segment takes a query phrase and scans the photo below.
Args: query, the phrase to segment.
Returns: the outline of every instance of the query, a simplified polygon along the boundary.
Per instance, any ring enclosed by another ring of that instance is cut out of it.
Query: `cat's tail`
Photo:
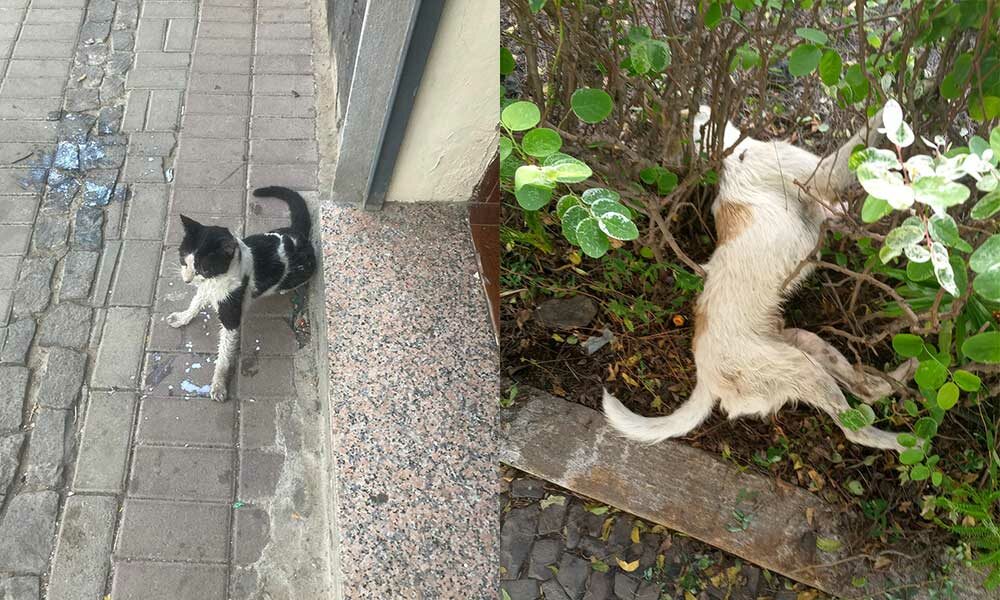
[[[311,219],[307,205],[301,195],[295,191],[285,187],[277,186],[270,186],[255,189],[253,193],[254,197],[274,197],[282,200],[288,205],[291,217],[291,228],[305,240],[310,239],[311,225]]]
[[[605,389],[603,397],[603,410],[610,424],[627,438],[649,443],[655,443],[666,439],[684,435],[702,423],[711,413],[715,402],[707,386],[698,384],[687,401],[668,416],[658,417],[644,417],[632,412]]]

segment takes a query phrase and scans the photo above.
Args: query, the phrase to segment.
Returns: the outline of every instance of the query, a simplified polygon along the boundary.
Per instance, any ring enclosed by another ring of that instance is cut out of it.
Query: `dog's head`
[[[694,115],[693,122],[692,140],[694,144],[695,152],[700,154],[704,150],[712,145],[712,138],[707,137],[714,134],[708,132],[710,122],[712,118],[711,106],[701,105],[698,112]],[[740,130],[727,120],[724,127],[723,142],[725,148],[735,145],[741,134]],[[687,118],[691,113],[687,109],[680,111],[681,118]]]

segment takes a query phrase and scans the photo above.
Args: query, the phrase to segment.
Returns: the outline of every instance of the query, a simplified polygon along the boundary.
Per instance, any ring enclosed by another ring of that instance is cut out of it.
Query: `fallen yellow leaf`
[[[619,558],[616,557],[617,565],[623,570],[627,572],[633,572],[638,568],[639,564],[639,560],[637,559],[634,561],[627,563]]]
[[[685,600],[697,600],[696,596],[689,591],[685,591],[685,592],[684,596]]]
[[[632,542],[637,544],[640,543],[640,535],[639,528],[635,525],[632,529],[630,538]]]

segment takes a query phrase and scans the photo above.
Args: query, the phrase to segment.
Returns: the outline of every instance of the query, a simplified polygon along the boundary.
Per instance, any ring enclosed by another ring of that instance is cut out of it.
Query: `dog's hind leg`
[[[851,407],[834,379],[824,370],[814,366],[802,374],[803,378],[810,377],[816,378],[811,393],[804,393],[801,400],[827,413],[843,431],[848,440],[861,445],[875,448],[895,450],[900,452],[904,449],[896,440],[897,434],[869,426],[853,431],[844,425],[840,419],[840,414],[851,409]]]
[[[856,397],[870,404],[893,393],[893,386],[883,378],[855,369],[851,364],[835,347],[812,332],[795,328],[782,330],[782,337],[788,343],[809,355],[816,363]],[[908,381],[918,363],[912,359],[886,375],[900,382]]]

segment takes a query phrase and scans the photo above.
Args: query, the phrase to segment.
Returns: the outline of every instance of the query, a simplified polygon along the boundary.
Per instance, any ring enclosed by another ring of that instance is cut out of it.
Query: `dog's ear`
[[[181,213],[180,218],[186,232],[192,234],[197,232],[202,229],[203,225],[196,221],[182,214]]]
[[[235,254],[238,247],[237,241],[234,237],[230,236],[221,245],[222,249],[226,254],[231,256]]]

